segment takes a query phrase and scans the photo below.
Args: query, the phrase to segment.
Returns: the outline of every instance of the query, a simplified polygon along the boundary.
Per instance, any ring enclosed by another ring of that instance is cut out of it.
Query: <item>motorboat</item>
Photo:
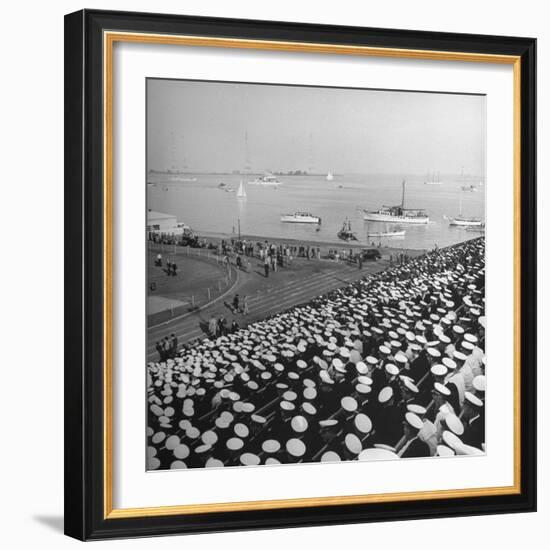
[[[293,223],[316,224],[321,224],[321,218],[310,213],[302,212],[296,212],[293,214],[284,214],[280,216],[280,221],[286,223]]]
[[[247,183],[251,185],[270,186],[278,186],[282,184],[277,178],[277,177],[271,174],[265,174],[264,176],[260,176],[253,180]]]
[[[376,211],[363,210],[363,216],[365,221],[406,224],[428,224],[430,220],[427,212],[423,209],[410,209],[404,207],[405,199],[405,180],[402,181],[402,200],[400,205],[396,206],[384,206]]]

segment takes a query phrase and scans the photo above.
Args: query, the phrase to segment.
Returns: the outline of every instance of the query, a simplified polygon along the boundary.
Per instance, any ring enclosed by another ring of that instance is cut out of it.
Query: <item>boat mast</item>
[[[402,183],[402,194],[401,209],[405,208],[404,207],[405,201],[405,180],[403,180]]]

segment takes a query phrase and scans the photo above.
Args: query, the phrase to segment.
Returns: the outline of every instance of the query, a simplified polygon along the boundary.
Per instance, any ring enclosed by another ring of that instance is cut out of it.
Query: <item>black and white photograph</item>
[[[470,94],[148,78],[146,82],[146,173],[142,184],[146,198],[145,226],[147,338],[146,361],[147,391],[146,470],[264,466],[304,463],[417,459],[434,460],[486,453],[486,378],[485,333],[486,95]]]

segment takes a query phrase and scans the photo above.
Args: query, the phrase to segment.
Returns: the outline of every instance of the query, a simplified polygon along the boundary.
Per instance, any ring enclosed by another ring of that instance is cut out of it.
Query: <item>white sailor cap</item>
[[[465,331],[464,330],[460,325],[454,325],[452,329],[455,333],[460,335],[464,334]]]
[[[396,376],[399,374],[399,370],[397,366],[393,364],[389,363],[385,365],[385,369],[387,373],[391,376]]]
[[[282,398],[283,396],[283,400],[292,402],[296,400],[297,399],[297,395],[294,391],[290,390],[289,390],[285,392],[284,392]]]
[[[391,349],[385,345],[381,345],[379,346],[379,350],[382,354],[386,355],[390,355],[391,353]]]
[[[486,379],[484,375],[479,375],[473,378],[472,384],[475,390],[479,392],[485,392],[486,390]]]
[[[398,352],[395,356],[394,358],[396,362],[400,363],[403,365],[407,363],[408,361],[406,355],[401,352]]]
[[[368,372],[368,368],[366,364],[364,362],[360,361],[356,363],[356,369],[359,374],[367,374]]]
[[[184,461],[179,460],[175,460],[177,461],[173,461],[170,466],[170,469],[185,469],[188,467],[187,466]],[[160,462],[159,460],[159,464],[160,466]]]
[[[451,391],[444,385],[438,382],[434,382],[434,390],[438,393],[446,397],[451,395]]]
[[[448,371],[447,367],[442,364],[436,364],[432,366],[430,370],[433,375],[436,376],[444,376],[446,375]]]
[[[341,460],[340,456],[335,452],[333,451],[326,451],[321,457],[321,462],[340,462]]]
[[[345,347],[341,347],[339,351],[341,357],[345,358],[349,358],[350,356],[350,351],[349,349]]]
[[[355,426],[358,431],[365,434],[369,433],[372,429],[373,424],[371,420],[365,413],[360,413],[355,416],[354,421]]]
[[[338,420],[334,419],[325,419],[319,421],[319,425],[321,429],[333,428],[338,424]]]
[[[173,456],[179,459],[184,459],[188,457],[190,453],[190,450],[188,446],[184,444],[181,444],[176,446],[173,450]]]
[[[212,447],[211,445],[210,445],[205,444],[197,446],[194,450],[195,454],[201,455],[202,454],[207,453],[210,449],[211,451]]]
[[[389,401],[393,396],[393,391],[392,387],[388,386],[386,386],[379,392],[378,397],[378,401],[381,403],[385,403]]]
[[[348,433],[345,437],[344,441],[346,449],[351,453],[357,455],[362,451],[362,444],[360,439],[354,434]]]
[[[247,453],[242,454],[240,457],[240,461],[242,465],[247,466],[252,466],[259,465],[260,463],[260,458],[255,454],[247,452]]]
[[[244,438],[248,436],[249,434],[249,430],[247,426],[245,424],[241,423],[236,423],[234,426],[234,431],[236,435],[240,438]]]
[[[306,450],[306,446],[301,440],[296,438],[291,438],[286,443],[286,449],[288,453],[292,456],[297,458],[301,457],[305,454]]]
[[[450,370],[454,370],[458,367],[457,366],[456,362],[452,359],[448,357],[444,357],[442,360],[443,365],[448,369]]]
[[[371,365],[377,365],[379,360],[374,357],[369,355],[365,359],[366,362]]]
[[[478,338],[476,336],[469,333],[465,333],[464,335],[464,339],[469,342],[473,344],[475,344],[478,342]]]
[[[422,406],[417,404],[412,403],[407,405],[407,410],[419,416],[423,416],[427,413],[427,409],[426,408]]]
[[[244,444],[243,440],[237,437],[234,437],[229,439],[226,443],[226,445],[228,449],[233,451],[238,450],[242,448]]]
[[[444,421],[450,431],[451,431],[456,435],[461,436],[464,432],[464,427],[462,422],[455,414],[451,413],[445,416]]]
[[[303,391],[303,395],[305,399],[310,400],[311,400],[315,399],[317,395],[317,390],[313,387],[306,387]]]
[[[406,389],[413,393],[419,393],[419,389],[409,377],[405,376],[401,377],[402,382]]]
[[[292,411],[295,409],[295,405],[292,403],[288,401],[281,401],[280,406],[281,409],[285,411]]]
[[[408,424],[415,429],[418,430],[422,429],[422,428],[424,424],[422,420],[413,412],[408,412],[406,413],[405,414],[405,419]]]
[[[262,444],[262,450],[267,453],[275,453],[279,451],[281,447],[281,445],[278,440],[272,439],[268,439],[270,440],[265,440]]]
[[[455,351],[453,354],[453,357],[458,360],[463,362],[466,361],[467,358],[465,354],[459,351]]]
[[[455,451],[463,446],[462,440],[455,434],[449,430],[445,430],[442,435],[442,439],[445,444],[446,445]]]
[[[473,343],[469,341],[465,340],[464,339],[461,343],[462,348],[463,348],[468,351],[471,352],[474,348],[475,347]]]
[[[358,405],[356,400],[352,397],[348,396],[341,398],[341,405],[344,410],[348,412],[352,412],[356,410],[357,410]]]
[[[440,444],[436,447],[437,456],[444,457],[456,456],[455,455],[455,451],[446,445]]]
[[[294,417],[293,417],[291,421],[291,425],[292,429],[296,432],[301,433],[305,432],[308,428],[308,423],[305,417],[299,415]]]
[[[381,448],[370,448],[362,451],[359,455],[358,459],[361,461],[371,461],[386,460],[397,459],[401,457],[395,452],[387,449]]]
[[[220,460],[216,458],[212,457],[206,461],[205,466],[205,467],[209,468],[213,468],[224,467],[224,463]]]
[[[201,440],[202,440],[204,444],[213,445],[218,441],[218,437],[216,433],[212,430],[208,430],[201,435]]]
[[[470,392],[466,391],[464,395],[465,400],[467,400],[469,404],[473,405],[474,407],[481,408],[483,407],[483,401],[476,396]]]
[[[317,412],[316,408],[309,402],[305,402],[301,404],[301,408],[305,413],[310,415],[312,416],[316,414]]]
[[[433,358],[437,358],[441,357],[441,352],[436,348],[432,347],[428,347],[427,349],[427,353]]]

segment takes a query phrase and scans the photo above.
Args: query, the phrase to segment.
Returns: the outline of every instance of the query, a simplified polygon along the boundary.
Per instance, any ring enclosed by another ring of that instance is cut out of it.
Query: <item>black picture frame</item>
[[[143,13],[84,10],[65,16],[65,524],[65,534],[81,540],[321,525],[536,511],[536,313],[536,39],[526,38],[335,26]],[[484,54],[514,55],[520,58],[521,73],[520,242],[520,380],[519,384],[521,439],[521,489],[517,494],[326,506],[127,518],[105,518],[104,461],[104,374],[103,367],[104,325],[104,290],[103,129],[103,34],[104,30],[132,32],[266,40]]]

